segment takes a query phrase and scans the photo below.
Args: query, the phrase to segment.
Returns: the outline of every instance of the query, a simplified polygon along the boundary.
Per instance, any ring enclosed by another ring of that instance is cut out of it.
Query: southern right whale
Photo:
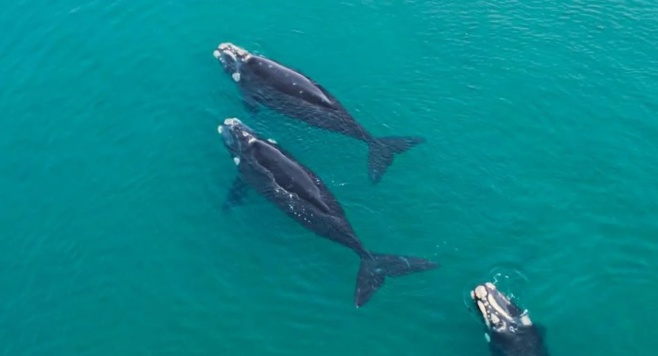
[[[548,356],[548,352],[544,342],[545,328],[532,322],[527,312],[522,310],[496,288],[494,284],[489,282],[476,286],[471,292],[471,298],[478,309],[486,326],[485,336],[489,344],[491,356]]]
[[[249,190],[254,190],[307,229],[318,235],[347,247],[354,251],[362,261],[357,275],[354,302],[357,308],[363,306],[383,284],[386,277],[395,277],[436,268],[439,264],[423,259],[414,257],[375,253],[366,249],[357,237],[346,217],[341,206],[323,182],[309,169],[303,165],[272,140],[264,140],[255,132],[236,118],[228,118],[217,128],[237,168],[238,173],[228,193],[224,206],[230,208],[240,204]]]
[[[250,111],[257,111],[259,104],[268,107],[285,115],[305,122],[310,125],[352,137],[364,142],[369,146],[368,165],[368,174],[373,183],[378,183],[388,167],[392,164],[395,154],[400,154],[426,140],[421,136],[375,137],[359,124],[354,119],[335,97],[319,84],[309,77],[270,59],[250,53],[246,50],[231,43],[221,43],[213,54],[221,63],[225,71],[230,74],[243,96],[243,102]]]

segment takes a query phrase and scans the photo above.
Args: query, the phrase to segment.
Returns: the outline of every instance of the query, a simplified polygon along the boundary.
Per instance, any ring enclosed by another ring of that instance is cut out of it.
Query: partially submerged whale
[[[251,129],[236,118],[228,118],[217,128],[237,168],[238,173],[227,196],[224,206],[229,209],[242,203],[245,196],[250,190],[254,190],[303,226],[314,233],[351,249],[360,257],[361,263],[357,276],[354,300],[356,307],[364,305],[383,284],[386,277],[395,277],[436,268],[438,264],[427,260],[415,257],[374,253],[365,248],[350,225],[340,204],[319,177],[298,161],[272,140],[263,139]]]
[[[489,344],[491,356],[548,356],[548,352],[544,343],[544,327],[532,323],[526,310],[522,310],[496,288],[494,284],[488,282],[477,286],[470,293],[474,303],[480,313],[486,327],[485,336]]]

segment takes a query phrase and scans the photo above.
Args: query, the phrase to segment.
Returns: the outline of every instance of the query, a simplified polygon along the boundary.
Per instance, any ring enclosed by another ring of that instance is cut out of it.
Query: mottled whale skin
[[[544,342],[545,328],[532,322],[527,312],[522,310],[496,288],[494,284],[489,282],[476,286],[471,292],[471,297],[485,324],[485,337],[489,344],[491,356],[549,356],[548,352]]]
[[[231,43],[221,43],[213,53],[233,80],[241,92],[245,106],[252,112],[257,112],[260,105],[270,108],[289,117],[305,122],[309,125],[345,135],[365,142],[369,146],[368,165],[368,176],[374,184],[378,183],[387,169],[392,164],[395,154],[400,154],[426,140],[417,136],[399,137],[375,137],[359,124],[354,119],[335,97],[319,84],[300,72],[287,67],[278,62],[252,53]]]
[[[424,259],[413,257],[373,253],[365,248],[350,225],[340,204],[319,177],[298,161],[272,140],[265,140],[237,118],[228,118],[218,128],[224,144],[237,167],[237,175],[227,195],[224,205],[224,209],[230,209],[242,204],[247,193],[252,189],[264,197],[290,217],[309,230],[320,236],[349,248],[357,254],[361,260],[356,282],[354,301],[357,308],[368,302],[377,289],[384,283],[385,277],[395,277],[436,268],[438,264]]]

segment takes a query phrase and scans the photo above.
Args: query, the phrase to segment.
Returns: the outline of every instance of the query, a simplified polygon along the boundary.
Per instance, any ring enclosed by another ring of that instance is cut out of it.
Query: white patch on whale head
[[[221,52],[219,50],[215,50],[213,51],[213,55],[216,59],[220,59],[221,55]]]
[[[240,164],[240,158],[238,157],[234,157],[233,160],[236,166]]]
[[[239,82],[241,78],[241,76],[239,72],[237,72],[232,74],[232,77],[235,82]]]
[[[232,57],[233,61],[238,62],[238,61],[242,62],[246,61],[251,58],[251,53],[243,48],[229,42],[225,42],[218,45],[217,50],[221,53],[228,55]]]
[[[242,122],[239,119],[235,118],[227,118],[224,120],[224,124],[228,126],[235,124],[239,124]]]
[[[270,138],[268,138],[267,141],[273,144],[277,144],[278,143],[274,140]]]
[[[223,125],[218,125],[218,126],[217,130],[220,135],[223,133]]]
[[[511,315],[509,314],[507,310],[500,305],[493,295],[489,294],[491,295],[487,295],[487,298],[490,306],[494,308],[497,312],[503,315],[506,319],[511,320],[513,319]],[[494,315],[492,313],[492,320],[496,323],[498,322],[498,318],[494,319],[493,318]]]
[[[480,285],[476,287],[476,288],[474,291],[475,297],[476,295],[478,299],[485,299],[488,293],[487,289],[484,286]]]
[[[531,326],[532,324],[532,322],[528,315],[524,313],[521,317],[521,321],[522,325],[527,326]]]
[[[477,300],[477,305],[482,315],[486,315],[488,314],[484,304],[481,300]],[[484,320],[487,321],[489,320]]]

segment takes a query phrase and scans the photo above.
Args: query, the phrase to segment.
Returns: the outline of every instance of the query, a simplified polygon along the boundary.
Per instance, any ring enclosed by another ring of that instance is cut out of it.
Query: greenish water
[[[481,323],[467,307],[467,293],[477,283],[494,279],[548,329],[547,342],[553,355],[654,355],[658,289],[658,139],[658,4],[646,1],[328,1],[61,1],[7,2],[0,13],[2,55],[0,59],[2,129],[0,135],[0,355],[308,355],[487,355]],[[339,199],[359,236],[370,250],[426,257],[442,264],[440,269],[388,281],[364,308],[353,308],[353,293],[358,261],[352,252],[312,235],[257,196],[228,215],[219,209],[236,171],[216,132],[217,123],[232,115],[277,141],[320,175]],[[378,185],[370,185],[366,175],[367,149],[356,140],[310,128],[268,112],[250,119],[234,86],[211,55],[216,44],[228,40],[305,72],[326,87],[376,136],[423,134],[427,142],[399,156]]]

